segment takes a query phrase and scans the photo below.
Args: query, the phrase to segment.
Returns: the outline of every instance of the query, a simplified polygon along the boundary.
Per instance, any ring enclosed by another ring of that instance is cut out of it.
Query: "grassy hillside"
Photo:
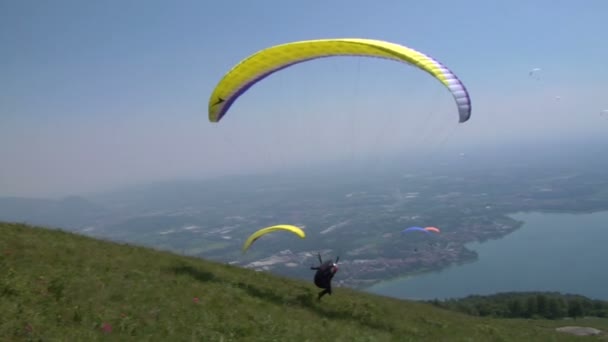
[[[317,290],[312,284],[207,261],[144,248],[106,242],[64,232],[20,225],[0,223],[0,335],[10,340],[71,341],[119,340],[156,341],[378,341],[551,341],[597,339],[570,336],[555,332],[555,327],[573,324],[562,321],[481,318],[448,311],[428,304],[391,299],[337,287],[333,296],[326,296],[321,303],[316,301]],[[577,320],[577,324],[608,330],[608,320]]]

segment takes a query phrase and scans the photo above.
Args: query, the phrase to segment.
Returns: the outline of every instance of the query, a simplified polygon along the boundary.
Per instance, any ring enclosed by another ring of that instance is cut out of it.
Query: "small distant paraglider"
[[[528,75],[529,77],[538,81],[541,80],[542,69],[540,68],[534,68],[530,70],[529,69]],[[562,100],[561,96],[556,95],[554,96],[553,97],[554,101],[559,102]]]
[[[540,72],[543,70],[540,68],[534,68],[529,71],[529,77],[531,77],[537,80],[540,80]]]
[[[404,229],[401,233],[405,235],[408,234],[418,234],[423,233],[423,235],[428,236],[435,234],[440,234],[440,229],[436,227],[429,226],[424,228],[416,226],[415,226]],[[418,248],[414,248],[413,252],[417,253],[418,252]],[[433,246],[433,243],[429,242],[428,243],[429,246]],[[420,232],[421,233],[416,233],[416,232]]]
[[[402,233],[405,233],[417,231],[423,232],[429,234],[431,233],[429,232],[440,233],[440,229],[436,227],[426,227],[424,228],[416,226],[412,226],[414,227],[410,227],[403,230]]]

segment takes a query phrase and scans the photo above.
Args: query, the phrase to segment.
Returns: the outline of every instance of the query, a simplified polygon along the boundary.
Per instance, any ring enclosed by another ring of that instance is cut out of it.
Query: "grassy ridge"
[[[427,304],[388,298],[341,288],[336,289],[333,296],[326,296],[320,304],[316,300],[317,290],[312,284],[231,266],[144,248],[102,241],[69,233],[17,224],[0,223],[0,335],[10,340],[42,340],[91,341],[108,339],[148,341],[414,341],[422,340],[437,341],[559,341],[584,339],[554,332],[555,327],[569,324],[562,321],[481,318],[452,312]],[[598,319],[584,322],[602,330],[608,329],[608,321]]]

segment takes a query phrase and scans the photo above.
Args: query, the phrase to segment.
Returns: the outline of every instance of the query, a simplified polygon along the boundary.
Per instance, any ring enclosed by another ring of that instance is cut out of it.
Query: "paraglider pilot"
[[[323,263],[319,252],[318,256],[320,264],[318,267],[314,267],[309,268],[316,271],[314,278],[314,282],[316,286],[323,289],[318,295],[318,301],[326,294],[332,295],[331,283],[332,279],[338,270],[337,263],[339,259],[339,255],[334,262],[330,260]]]

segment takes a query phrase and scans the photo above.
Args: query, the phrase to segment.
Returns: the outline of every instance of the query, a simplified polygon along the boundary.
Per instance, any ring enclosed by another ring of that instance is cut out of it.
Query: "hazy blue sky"
[[[608,51],[606,21],[608,0],[435,1],[358,1],[354,0],[260,1],[127,1],[53,1],[5,0],[0,2],[0,195],[50,195],[74,193],[157,179],[208,177],[223,172],[246,172],[337,158],[363,158],[374,154],[451,147],[456,151],[473,151],[477,145],[489,147],[515,142],[532,144],[536,139],[546,142],[607,136],[608,121],[599,118],[599,111],[608,108]],[[449,93],[427,74],[399,63],[360,58],[326,59],[295,66],[260,82],[238,100],[221,124],[210,124],[207,118],[207,98],[223,74],[241,59],[262,48],[289,41],[332,37],[362,37],[388,40],[415,48],[443,62],[462,79],[472,96],[473,110],[471,121],[458,125],[455,105]],[[539,81],[528,76],[529,70],[542,67]]]

